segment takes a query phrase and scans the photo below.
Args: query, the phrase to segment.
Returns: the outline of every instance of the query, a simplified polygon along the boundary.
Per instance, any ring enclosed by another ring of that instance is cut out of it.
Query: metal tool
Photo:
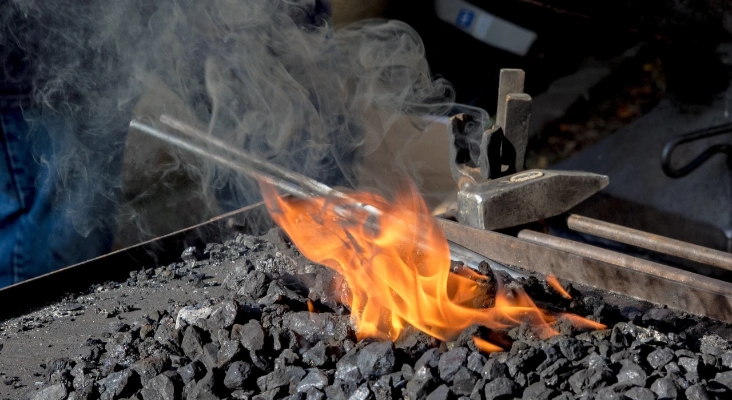
[[[608,184],[608,177],[584,172],[539,170],[530,170],[466,187],[458,192],[457,207],[457,220],[463,224],[482,229],[493,230],[515,226],[555,216],[567,211],[604,187]]]
[[[728,123],[713,127],[699,130],[680,135],[667,142],[662,153],[662,168],[665,174],[672,178],[680,178],[689,174],[705,163],[708,159],[717,154],[725,154],[727,158],[727,165],[732,170],[732,143],[723,143],[711,145],[696,157],[683,166],[676,168],[672,167],[671,162],[674,151],[680,146],[685,144],[710,138],[716,136],[732,133],[732,123]]]
[[[692,261],[722,269],[732,271],[732,253],[724,252],[646,232],[578,215],[569,215],[566,221],[568,228],[575,231],[622,243]]]
[[[525,74],[522,69],[502,69],[500,75],[498,104],[495,124],[483,133],[473,131],[480,125],[475,123],[469,115],[463,114],[452,117],[451,127],[456,149],[452,171],[459,188],[456,207],[458,222],[477,228],[493,230],[516,226],[555,216],[567,211],[608,185],[609,181],[607,176],[585,172],[536,170],[524,171],[526,149],[528,142],[528,132],[531,113],[531,97],[523,92]],[[476,146],[478,134],[480,146]]]

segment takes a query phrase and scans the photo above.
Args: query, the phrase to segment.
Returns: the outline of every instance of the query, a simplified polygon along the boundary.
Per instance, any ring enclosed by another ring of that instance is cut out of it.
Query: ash
[[[582,331],[560,318],[553,327],[562,334],[541,341],[527,325],[501,332],[474,325],[453,342],[441,342],[417,331],[409,331],[396,342],[357,339],[347,308],[338,302],[338,281],[332,271],[306,261],[277,228],[260,237],[241,235],[223,244],[209,244],[202,251],[192,248],[182,254],[182,262],[156,269],[139,269],[124,283],[110,282],[90,288],[87,293],[70,295],[61,302],[0,325],[0,396],[10,399],[27,398],[36,400],[85,399],[432,399],[689,399],[732,399],[732,345],[729,326],[608,294],[567,286],[574,300],[563,299],[537,277],[515,280],[495,272],[513,290],[525,290],[540,307],[555,313],[571,312],[608,325],[606,330]],[[471,339],[475,335],[507,349],[493,354],[480,353]]]

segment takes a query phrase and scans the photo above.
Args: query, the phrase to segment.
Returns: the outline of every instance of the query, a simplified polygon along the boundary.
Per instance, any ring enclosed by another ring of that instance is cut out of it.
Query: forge
[[[581,211],[602,196],[613,176],[545,167],[526,169],[534,100],[524,89],[525,71],[515,68],[499,70],[495,113],[457,103],[450,84],[431,76],[419,34],[397,21],[366,21],[332,35],[326,19],[314,23],[298,2],[251,2],[258,7],[241,9],[236,2],[192,3],[182,8],[174,1],[151,22],[132,27],[134,50],[124,66],[156,84],[151,109],[116,115],[132,138],[126,156],[138,162],[129,174],[142,202],[149,193],[136,175],[146,170],[134,151],[164,148],[176,168],[197,171],[196,195],[218,206],[217,189],[227,185],[247,206],[203,222],[0,290],[0,399],[59,400],[321,400],[632,399],[732,399],[732,255],[719,249],[642,230],[645,224],[617,225],[637,217],[609,207],[589,216]],[[460,28],[478,38],[470,26],[474,16],[486,32],[513,25],[461,3]],[[138,45],[158,33],[153,52],[190,40],[198,43],[163,62]],[[170,92],[144,69],[150,61],[163,76],[188,64],[193,71],[171,77]],[[78,115],[110,105],[95,102],[109,93],[94,92]],[[155,26],[180,11],[183,17],[165,29]],[[106,131],[104,112],[90,126]],[[209,46],[213,56],[200,59],[196,50]],[[126,88],[109,99],[133,98]],[[586,153],[584,166],[598,156]],[[713,152],[729,154],[726,144]],[[87,84],[85,73],[73,78]]]
[[[265,201],[187,229],[0,290],[0,302],[21,301],[27,308],[3,308],[0,394],[10,398],[55,399],[507,399],[724,398],[732,393],[731,290],[730,283],[675,267],[547,234],[557,226],[665,253],[724,270],[729,268],[729,254],[568,213],[568,209],[607,184],[607,177],[579,172],[523,170],[523,162],[504,153],[525,142],[528,95],[517,96],[505,87],[498,92],[507,100],[498,123],[482,134],[480,155],[456,163],[452,171],[459,186],[456,203],[433,215],[420,195],[409,183],[392,201],[373,193],[342,191],[207,138],[203,131],[164,114],[158,127],[133,119],[131,127],[257,180]],[[459,140],[471,137],[469,116],[452,118],[456,162],[461,158]],[[507,86],[518,73],[506,70]]]
[[[513,265],[509,271],[503,265],[468,252],[447,262],[450,275],[472,278],[485,293],[487,301],[469,307],[487,312],[498,307],[525,307],[527,298],[536,309],[518,313],[491,328],[474,322],[451,337],[438,338],[406,324],[394,338],[364,333],[343,290],[347,282],[332,269],[306,259],[284,231],[269,221],[271,228],[258,231],[269,218],[264,205],[257,205],[187,230],[3,290],[3,296],[15,289],[50,300],[58,291],[55,282],[78,279],[78,285],[60,299],[29,313],[8,318],[0,326],[2,341],[0,364],[3,397],[18,398],[28,392],[33,399],[69,398],[204,399],[330,399],[571,398],[592,393],[596,398],[615,398],[620,392],[631,398],[670,398],[705,393],[724,398],[732,371],[732,347],[726,339],[731,327],[724,323],[558,279],[542,277]],[[579,323],[575,318],[598,323],[592,326]],[[148,269],[156,257],[160,266]],[[125,270],[125,279],[113,278]],[[539,324],[531,314],[544,317]]]

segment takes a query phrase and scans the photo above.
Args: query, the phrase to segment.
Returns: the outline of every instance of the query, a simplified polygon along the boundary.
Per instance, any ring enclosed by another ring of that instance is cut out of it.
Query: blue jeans
[[[60,154],[67,154],[65,146],[74,145],[67,141],[73,128],[70,124],[54,116],[45,115],[38,110],[24,110],[19,107],[0,107],[0,218],[0,287],[15,283],[107,253],[111,250],[114,207],[112,199],[72,191],[85,189],[59,173]],[[79,218],[84,218],[96,223],[86,225]],[[79,229],[83,225],[91,228]],[[90,171],[94,165],[88,165]]]

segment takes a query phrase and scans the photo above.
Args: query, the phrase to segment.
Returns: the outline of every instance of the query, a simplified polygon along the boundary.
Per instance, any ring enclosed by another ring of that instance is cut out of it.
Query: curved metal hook
[[[732,132],[732,122],[714,127],[700,130],[681,135],[667,142],[662,152],[662,168],[665,174],[672,178],[679,178],[687,175],[692,172],[716,154],[727,154],[727,165],[732,169],[732,144],[728,143],[712,145],[688,163],[678,168],[671,167],[671,160],[673,153],[678,146],[691,142]]]

